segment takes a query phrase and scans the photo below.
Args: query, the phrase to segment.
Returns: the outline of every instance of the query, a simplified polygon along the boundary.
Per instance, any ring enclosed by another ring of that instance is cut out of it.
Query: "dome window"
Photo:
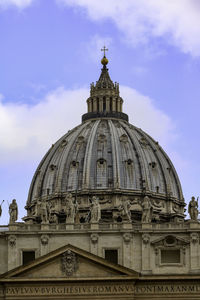
[[[155,169],[156,165],[156,162],[152,161],[154,162],[149,163],[149,165],[153,168],[151,169]]]
[[[128,136],[126,134],[122,134],[120,137],[120,141],[124,143],[128,142]]]
[[[127,165],[131,165],[133,161],[130,159],[127,160]]]
[[[102,158],[101,158],[98,160],[99,164],[102,164],[100,165],[104,164],[105,160]]]
[[[52,164],[51,163],[50,168],[52,171],[56,169],[56,165]]]
[[[61,147],[63,147],[67,145],[67,141],[64,139],[61,144]]]
[[[73,167],[76,167],[78,164],[79,163],[75,161],[71,161],[73,162],[71,163]]]

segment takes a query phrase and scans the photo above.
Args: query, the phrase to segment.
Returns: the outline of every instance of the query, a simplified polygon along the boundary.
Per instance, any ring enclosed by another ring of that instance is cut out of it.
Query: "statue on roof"
[[[66,207],[65,211],[66,215],[66,223],[74,223],[75,218],[76,214],[76,204],[74,202],[74,198],[71,193],[68,193],[65,198],[66,203]]]
[[[197,221],[199,212],[198,209],[198,198],[199,198],[198,196],[196,201],[194,196],[193,196],[190,201],[188,205],[188,212],[190,216],[191,220]]]
[[[97,197],[95,196],[93,196],[92,199],[92,203],[90,209],[90,213],[91,217],[90,222],[93,223],[98,223],[101,218],[101,209],[100,204]]]
[[[0,218],[2,214],[2,205],[4,201],[4,199],[0,205]]]
[[[132,220],[131,218],[131,214],[130,207],[131,209],[131,204],[130,200],[126,199],[125,200],[124,199],[118,208],[118,210],[119,210],[122,217],[123,218],[128,219],[128,220],[131,224]]]
[[[9,206],[9,213],[10,217],[9,224],[15,223],[17,221],[18,217],[18,207],[16,201],[16,199],[13,199],[11,204]]]
[[[152,219],[152,205],[149,197],[147,196],[145,196],[142,202],[142,223],[150,223]]]

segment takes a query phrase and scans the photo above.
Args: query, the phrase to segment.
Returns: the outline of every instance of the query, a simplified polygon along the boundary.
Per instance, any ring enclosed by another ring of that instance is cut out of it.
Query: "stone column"
[[[150,263],[151,259],[150,254],[150,235],[148,233],[144,233],[142,236],[142,272],[145,273],[149,273],[151,269],[151,265]]]
[[[116,110],[116,98],[112,97],[112,111],[115,112]]]
[[[117,102],[117,112],[120,112],[120,99],[118,99]]]
[[[109,97],[106,97],[106,112],[109,112],[110,110],[110,101]]]
[[[103,112],[103,98],[101,96],[99,99],[99,108],[100,112]]]
[[[120,112],[122,112],[122,100],[120,100]]]
[[[94,97],[93,102],[93,112],[97,112],[97,101],[96,97]]]
[[[87,101],[88,105],[88,112],[92,112],[92,100],[90,97]]]

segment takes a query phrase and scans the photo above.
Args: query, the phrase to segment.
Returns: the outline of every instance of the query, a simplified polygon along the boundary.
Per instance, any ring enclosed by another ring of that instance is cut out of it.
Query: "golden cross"
[[[105,51],[109,51],[108,50],[105,46],[105,44],[102,50],[101,48],[101,51],[104,51],[104,57],[105,55]]]

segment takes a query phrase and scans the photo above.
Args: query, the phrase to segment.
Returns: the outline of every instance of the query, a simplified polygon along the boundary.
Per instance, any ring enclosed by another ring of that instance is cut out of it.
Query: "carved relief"
[[[91,237],[91,241],[94,245],[95,244],[98,242],[99,235],[94,233],[92,235],[91,233],[90,239]]]
[[[191,233],[190,238],[191,242],[194,244],[196,244],[199,240],[199,235],[196,233]]]
[[[65,272],[66,276],[72,276],[75,271],[77,270],[78,266],[76,254],[70,250],[68,250],[62,255],[61,260],[61,268],[64,274]]]
[[[150,239],[150,235],[148,234],[144,234],[143,233],[142,238],[143,243],[147,245],[148,243],[149,245]]]
[[[16,246],[16,236],[15,235],[11,235],[8,237],[9,245],[12,247]]]
[[[129,233],[124,233],[123,236],[124,242],[129,243],[131,240],[132,235]]]
[[[49,241],[49,236],[47,235],[42,235],[41,238],[41,244],[43,245],[47,245]]]

